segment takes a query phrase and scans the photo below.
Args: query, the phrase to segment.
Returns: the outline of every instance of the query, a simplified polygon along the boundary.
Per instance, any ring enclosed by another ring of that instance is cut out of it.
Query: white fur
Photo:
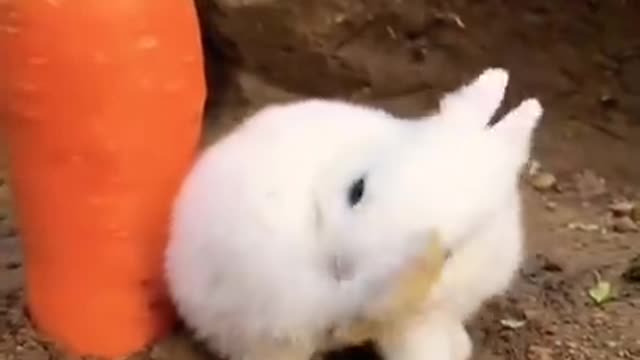
[[[472,349],[471,341],[462,323],[445,312],[429,311],[416,321],[408,324],[403,334],[393,334],[378,339],[382,354],[385,359],[402,360],[422,360],[465,359],[470,356]]]
[[[491,172],[494,182],[485,188],[485,194],[502,198],[501,206],[492,205],[493,215],[474,230],[464,236],[465,242],[454,250],[443,270],[442,276],[436,284],[424,306],[425,315],[419,323],[406,329],[403,343],[399,346],[397,341],[381,341],[382,350],[387,358],[397,360],[427,359],[448,360],[465,360],[471,357],[472,347],[463,325],[488,298],[499,294],[507,289],[521,261],[523,254],[523,226],[521,216],[521,201],[517,186],[517,176],[522,165],[528,160],[532,134],[542,114],[542,109],[536,100],[529,99],[510,112],[498,123],[484,132],[490,136],[496,135],[504,149],[502,155],[496,147],[486,153],[480,149],[475,153],[476,161],[465,162],[465,170],[470,178],[475,179]],[[486,86],[489,71],[480,76],[478,81],[456,93],[449,94],[439,115],[441,121],[449,121],[452,111],[445,106],[463,106],[465,97],[470,96],[476,102],[483,91],[489,92],[487,98],[500,102],[504,93],[503,89],[506,84],[503,73],[494,71],[495,79],[493,89]],[[466,112],[458,108],[454,110],[457,117],[452,121],[462,128],[474,119],[473,106],[466,106]],[[491,108],[489,112],[477,111],[489,118],[498,107],[477,103]],[[486,183],[480,181],[471,193],[480,192],[483,185],[488,185],[491,180]],[[484,206],[486,198],[478,204],[469,199],[468,207]],[[470,92],[474,85],[480,85],[479,93]],[[491,97],[491,93],[500,93],[500,97]],[[456,186],[450,182],[454,191]]]
[[[176,201],[166,264],[169,287],[182,317],[213,349],[234,359],[307,359],[317,349],[329,327],[359,313],[374,296],[381,293],[416,250],[424,248],[428,232],[437,227],[453,254],[426,305],[424,317],[396,340],[380,339],[383,351],[389,359],[467,359],[472,348],[462,324],[485,299],[506,289],[520,260],[522,235],[517,187],[518,174],[529,153],[530,139],[542,111],[536,100],[526,101],[491,129],[485,126],[502,100],[508,77],[502,69],[489,69],[474,82],[442,99],[440,112],[420,121],[401,120],[379,110],[336,101],[312,100],[267,107],[246,120],[241,127],[204,152],[185,181]],[[350,185],[364,174],[366,187],[362,201],[351,209],[347,202]]]

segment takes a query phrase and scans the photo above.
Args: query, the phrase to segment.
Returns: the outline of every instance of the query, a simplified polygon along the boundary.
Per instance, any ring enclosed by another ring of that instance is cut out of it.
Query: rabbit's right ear
[[[490,128],[490,131],[501,139],[507,146],[509,153],[515,156],[518,162],[525,162],[528,158],[530,151],[531,142],[534,131],[537,127],[543,114],[543,109],[540,103],[537,99],[531,98],[524,101],[518,106],[505,115],[502,119]]]
[[[505,69],[497,68],[489,68],[468,84],[446,95],[441,99],[439,113],[443,120],[449,122],[456,122],[461,127],[469,127],[482,128],[487,126],[492,117],[502,102],[509,79],[509,74]]]

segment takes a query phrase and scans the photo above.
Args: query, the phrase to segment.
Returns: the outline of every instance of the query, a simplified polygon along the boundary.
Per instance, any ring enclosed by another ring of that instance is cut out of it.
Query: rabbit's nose
[[[344,256],[337,255],[333,255],[330,260],[330,268],[332,277],[339,282],[340,282],[352,279],[354,274],[354,267],[352,262]]]
[[[446,261],[450,260],[449,259],[452,255],[452,250],[450,249],[446,249],[444,252],[444,260]]]

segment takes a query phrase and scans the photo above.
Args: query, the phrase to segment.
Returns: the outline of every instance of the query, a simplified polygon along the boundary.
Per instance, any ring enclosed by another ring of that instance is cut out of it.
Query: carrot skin
[[[8,144],[11,185],[25,253],[27,304],[36,327],[70,352],[81,355],[118,356],[132,353],[167,333],[176,320],[163,279],[163,254],[166,243],[171,204],[180,183],[192,161],[199,139],[206,90],[199,30],[193,1],[183,0],[90,0],[76,1],[54,0],[12,0],[0,2],[0,119]]]

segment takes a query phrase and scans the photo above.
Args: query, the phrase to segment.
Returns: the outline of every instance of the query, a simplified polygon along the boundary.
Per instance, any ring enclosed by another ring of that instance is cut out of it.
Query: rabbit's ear
[[[472,127],[481,128],[486,126],[502,102],[509,79],[509,74],[505,69],[497,68],[488,68],[471,82],[452,92],[444,96],[440,102],[440,114],[445,121],[458,122],[461,127]]]
[[[509,151],[518,157],[518,161],[523,162],[527,160],[530,152],[532,135],[538,124],[543,114],[543,109],[538,100],[531,98],[524,101],[518,106],[505,115],[501,120],[491,127],[489,131],[502,138],[502,139],[509,148]]]

